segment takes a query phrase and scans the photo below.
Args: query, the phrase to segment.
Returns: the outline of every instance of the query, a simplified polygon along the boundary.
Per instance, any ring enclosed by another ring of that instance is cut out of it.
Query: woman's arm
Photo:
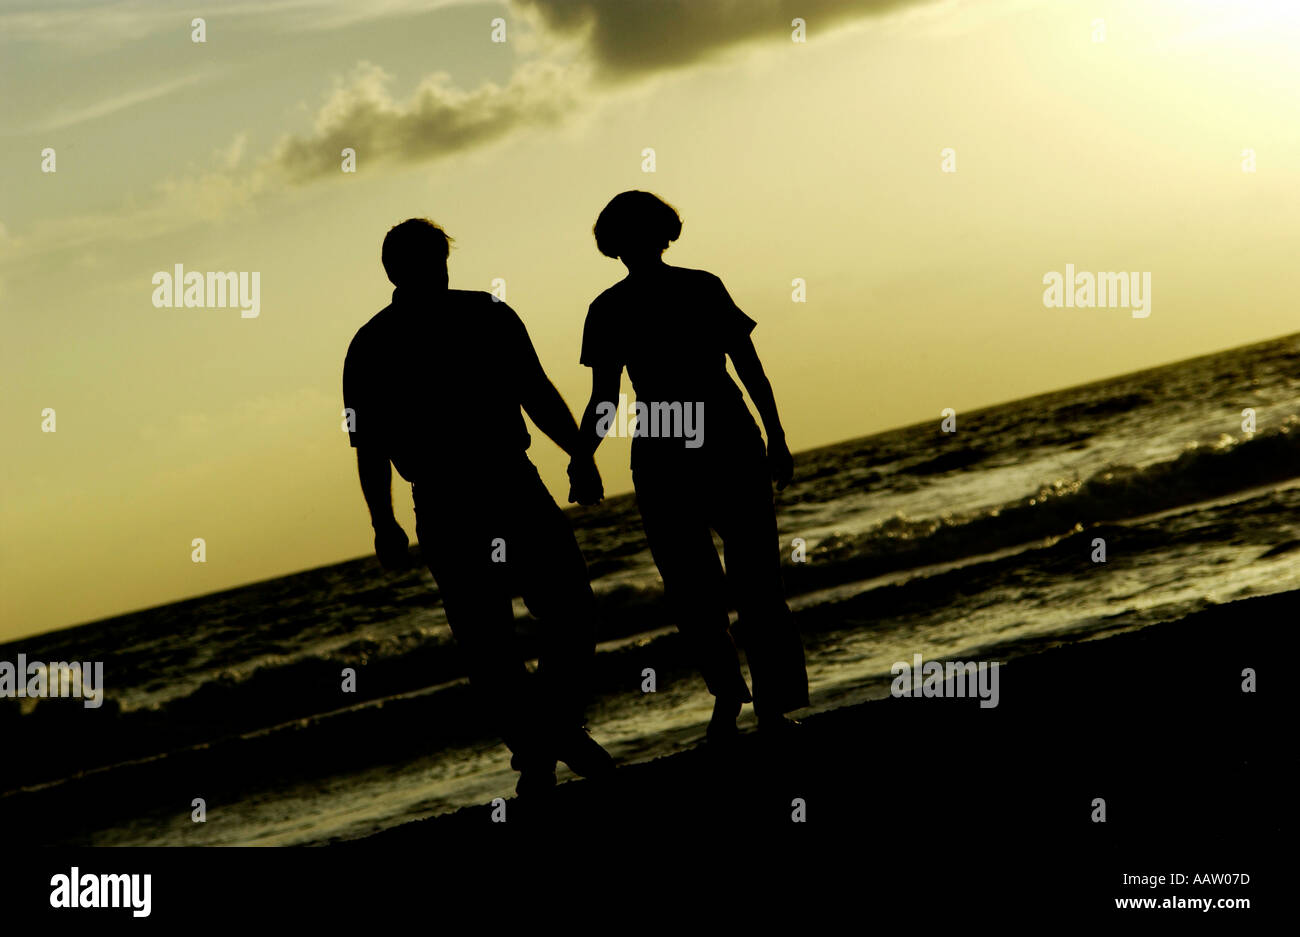
[[[580,423],[578,454],[593,455],[603,438],[602,434],[598,432],[597,426],[603,414],[601,404],[605,404],[607,408],[617,408],[621,382],[622,366],[597,366],[592,368],[592,387],[591,396]]]
[[[604,412],[609,412],[607,407],[616,407],[620,387],[622,366],[597,366],[592,368],[592,387],[591,396],[580,423],[577,442],[568,469],[571,485],[569,501],[585,505],[595,504],[603,498],[603,486],[594,462],[594,454],[603,438],[597,427]]]
[[[774,481],[778,490],[784,489],[793,477],[793,460],[785,440],[785,435],[780,420],[772,388],[751,339],[746,335],[729,353],[737,374],[758,411],[767,437],[768,454]]]

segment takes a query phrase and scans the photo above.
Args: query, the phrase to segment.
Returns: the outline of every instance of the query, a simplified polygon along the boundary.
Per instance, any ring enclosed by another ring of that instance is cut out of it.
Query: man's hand
[[[568,473],[571,485],[568,499],[570,503],[576,503],[587,506],[594,505],[604,498],[603,484],[593,458],[589,456],[583,457],[576,456],[569,462]]]
[[[395,520],[376,526],[375,551],[383,567],[391,572],[409,569],[411,565],[409,553],[409,541],[407,535],[398,523]]]
[[[784,489],[792,480],[794,468],[792,455],[783,437],[776,439],[768,439],[768,457],[771,474],[778,491]]]

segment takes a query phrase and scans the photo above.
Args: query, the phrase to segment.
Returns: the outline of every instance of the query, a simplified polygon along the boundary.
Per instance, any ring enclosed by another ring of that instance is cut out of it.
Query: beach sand
[[[652,762],[623,766],[610,781],[563,783],[546,802],[505,801],[505,822],[494,822],[491,804],[401,826],[349,844],[347,848],[443,850],[481,847],[485,838],[518,844],[554,841],[599,857],[666,844],[702,858],[753,861],[759,848],[769,861],[820,862],[830,853],[840,871],[889,869],[894,877],[918,860],[943,888],[945,861],[966,874],[965,882],[1018,877],[1028,899],[1076,890],[1096,904],[1123,872],[1147,872],[1177,860],[1179,871],[1247,872],[1292,830],[1278,806],[1293,743],[1277,734],[1290,634],[1300,618],[1300,593],[1292,592],[1216,605],[1182,619],[1021,657],[1001,667],[999,706],[982,709],[974,699],[887,698],[814,715],[797,727],[797,739],[774,744],[751,732],[725,753],[700,747]],[[1257,673],[1257,691],[1242,692],[1244,669]],[[1093,822],[1096,798],[1105,800],[1105,822]],[[795,823],[796,799],[803,799],[806,820]]]

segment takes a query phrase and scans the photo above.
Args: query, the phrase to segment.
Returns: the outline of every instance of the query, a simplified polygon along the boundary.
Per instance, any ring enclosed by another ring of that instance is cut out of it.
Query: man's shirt
[[[521,410],[525,387],[546,377],[524,325],[513,309],[487,292],[451,290],[416,297],[399,289],[393,292],[393,302],[359,329],[347,350],[343,376],[344,405],[354,416],[350,445],[383,452],[407,482],[447,477],[506,462],[517,462],[531,443]]]

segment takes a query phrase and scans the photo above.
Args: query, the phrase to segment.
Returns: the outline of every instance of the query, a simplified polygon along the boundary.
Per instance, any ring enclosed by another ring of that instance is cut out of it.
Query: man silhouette
[[[511,308],[487,292],[448,289],[449,237],[427,219],[410,219],[390,229],[383,242],[382,263],[395,288],[391,303],[361,327],[349,346],[344,365],[343,392],[362,490],[371,515],[377,555],[387,569],[407,567],[409,540],[392,512],[390,463],[412,487],[420,550],[437,583],[449,624],[466,658],[471,685],[513,755],[520,795],[553,788],[557,758],[584,777],[612,771],[613,759],[586,733],[583,716],[594,653],[594,604],[585,563],[570,526],[525,453],[531,442],[520,409],[570,456],[579,455],[578,427],[564,400],[546,376],[522,321]],[[530,675],[514,643],[512,597],[519,594],[544,627],[538,673]],[[589,455],[570,466],[571,500],[589,500],[602,486]]]

